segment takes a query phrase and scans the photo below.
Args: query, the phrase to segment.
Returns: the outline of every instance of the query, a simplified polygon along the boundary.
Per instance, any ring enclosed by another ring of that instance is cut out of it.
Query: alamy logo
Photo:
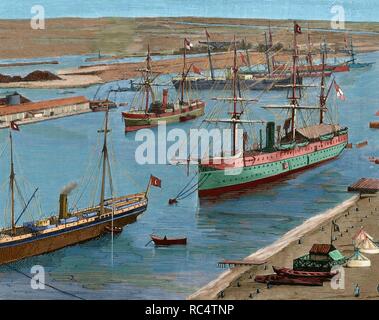
[[[336,274],[331,280],[330,284],[332,289],[337,290],[344,290],[345,288],[345,271],[343,267],[341,266],[334,266],[331,270],[331,272],[336,272]]]
[[[31,28],[34,30],[45,29],[45,8],[41,5],[34,5],[31,9],[31,14],[35,15],[31,18]]]
[[[331,20],[331,28],[334,29],[345,29],[345,18],[346,20],[345,14],[345,10],[343,6],[341,5],[335,5],[331,7],[331,13],[334,14]]]
[[[34,265],[31,269],[32,278],[31,279],[31,288],[35,290],[42,289],[42,290],[45,289],[45,271],[43,266],[39,265]]]

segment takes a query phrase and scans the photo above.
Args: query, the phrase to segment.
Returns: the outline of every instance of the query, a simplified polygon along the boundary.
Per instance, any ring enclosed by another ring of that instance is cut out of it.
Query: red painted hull
[[[156,125],[144,125],[142,126],[126,126],[125,128],[125,132],[132,132],[137,131],[141,129],[148,128],[152,128],[158,126]]]
[[[324,67],[325,72],[346,72],[350,71],[350,69],[348,65],[325,65],[325,69]],[[312,67],[310,66],[299,66],[298,68],[298,72],[302,73],[315,72],[321,72],[324,66],[320,65],[313,65]],[[282,70],[287,67],[285,66],[278,66],[274,69],[278,70]]]
[[[255,282],[262,283],[268,283],[274,285],[292,285],[313,286],[323,286],[323,280],[319,278],[292,278],[275,274],[271,274],[273,275],[259,275],[255,277]]]
[[[277,268],[273,266],[273,269],[276,274],[280,276],[292,277],[311,278],[318,278],[322,279],[329,280],[334,277],[337,273],[329,272],[316,272],[296,271],[291,269],[285,268]]]

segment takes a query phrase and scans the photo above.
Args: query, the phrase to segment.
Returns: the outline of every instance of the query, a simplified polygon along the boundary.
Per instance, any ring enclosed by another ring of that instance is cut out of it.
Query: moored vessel
[[[215,156],[201,159],[198,168],[198,193],[200,197],[212,195],[219,195],[227,191],[239,190],[275,180],[295,172],[315,166],[339,156],[346,146],[348,139],[348,129],[333,122],[327,123],[324,116],[328,110],[327,101],[333,84],[338,94],[342,94],[339,88],[333,80],[327,89],[325,76],[321,76],[320,97],[318,105],[306,106],[300,104],[302,89],[307,86],[297,84],[297,64],[298,56],[297,35],[301,33],[301,27],[294,23],[294,46],[292,73],[292,83],[289,87],[288,97],[289,105],[272,105],[264,106],[265,109],[275,110],[285,110],[289,117],[284,123],[283,128],[275,126],[274,121],[248,120],[242,119],[245,109],[237,110],[237,103],[250,102],[237,96],[237,90],[236,86],[237,72],[236,57],[234,61],[234,84],[233,97],[228,99],[234,104],[230,119],[206,119],[207,122],[229,123],[232,128],[232,149],[229,155]],[[266,142],[264,146],[261,138],[251,149],[247,146],[244,139],[242,149],[238,150],[237,145],[237,131],[239,126],[245,124],[266,124]],[[310,124],[300,127],[297,121],[297,117],[305,118],[303,112],[318,112],[317,123]],[[325,52],[322,52],[322,61],[325,66]],[[322,74],[326,70],[322,69]]]
[[[185,94],[188,88],[186,86],[185,79],[188,74],[185,55],[186,50],[184,50],[184,56],[183,71],[181,81],[181,89],[180,98],[174,103],[169,103],[168,98],[168,90],[163,88],[162,101],[154,99],[156,96],[153,89],[154,85],[154,81],[157,77],[152,70],[150,52],[149,48],[146,60],[146,68],[141,70],[143,80],[141,84],[140,83],[141,89],[137,95],[142,94],[142,102],[138,101],[133,102],[129,111],[121,113],[125,122],[125,132],[136,131],[143,128],[148,128],[157,126],[159,122],[171,123],[176,122],[181,122],[183,118],[189,120],[202,116],[204,113],[205,104],[202,100],[196,99],[185,99]]]
[[[9,182],[11,193],[11,200],[10,213],[11,227],[0,229],[0,265],[29,257],[43,254],[99,237],[110,230],[114,230],[136,221],[138,216],[147,210],[148,202],[148,192],[152,179],[150,179],[147,190],[136,194],[117,196],[113,193],[113,189],[110,185],[111,194],[107,197],[106,181],[111,176],[107,142],[107,136],[110,130],[108,126],[108,111],[106,111],[104,128],[98,132],[104,132],[104,138],[100,160],[101,175],[100,198],[98,204],[82,209],[69,210],[68,201],[69,194],[76,186],[69,185],[63,189],[59,197],[59,213],[39,220],[27,221],[21,224],[23,215],[28,209],[29,205],[38,189],[35,190],[29,201],[23,204],[22,211],[17,218],[15,214],[15,193],[18,188],[14,167],[12,129],[18,130],[18,125],[12,122],[9,135],[10,143],[10,175]]]
[[[210,36],[206,29],[207,49],[209,64],[209,75],[205,75],[202,70],[194,65],[192,65],[192,70],[197,76],[189,76],[188,74],[191,70],[191,66],[188,70],[185,80],[187,86],[195,90],[231,90],[233,86],[233,78],[229,70],[226,70],[225,74],[216,76],[216,71],[213,66],[212,58],[209,41]],[[276,74],[272,73],[264,74],[260,73],[254,74],[239,74],[240,85],[245,87],[249,90],[255,90],[282,89],[282,86],[292,83],[289,75],[281,74],[280,72]],[[176,90],[181,88],[183,77],[176,77],[171,80]],[[302,78],[298,76],[298,83],[302,83]],[[190,46],[188,46],[189,50]]]

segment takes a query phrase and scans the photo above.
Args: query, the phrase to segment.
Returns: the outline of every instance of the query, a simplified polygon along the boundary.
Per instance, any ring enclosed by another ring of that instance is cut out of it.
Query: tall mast
[[[211,54],[209,42],[209,35],[207,29],[205,29],[207,41],[207,47],[209,63],[210,66],[211,78],[213,80],[215,79],[214,74],[214,72],[213,67]]]
[[[268,49],[269,51],[269,47],[267,38],[267,34],[266,32],[264,33],[265,39],[265,48],[266,50],[265,49],[266,60],[268,73],[270,76],[272,71],[271,68],[271,64]]]
[[[233,108],[232,119],[238,119],[237,106],[237,75],[238,71],[237,62],[237,57],[236,40],[234,35],[234,49],[233,70]],[[232,123],[233,135],[233,140],[232,155],[234,156],[236,153],[236,139],[237,133],[236,135],[237,123],[235,122]]]
[[[148,43],[148,49],[146,61],[146,66],[145,85],[146,102],[145,109],[145,113],[147,113],[149,108],[149,103],[150,85],[150,79],[151,65],[150,48]]]
[[[9,132],[10,144],[11,158],[10,175],[10,179],[11,199],[11,219],[12,235],[16,235],[15,216],[15,205],[14,192],[15,174],[14,169],[13,150],[12,130],[11,127]]]
[[[350,43],[351,59],[352,63],[354,64],[356,60],[355,57],[355,55],[353,43],[352,35],[350,35]]]
[[[311,38],[309,30],[309,22],[308,24],[308,29],[307,38],[308,44],[307,42],[308,46],[308,62],[311,68],[313,69],[313,64],[312,51]]]
[[[321,83],[320,102],[320,119],[319,123],[321,124],[323,123],[324,113],[324,109],[326,104],[325,87],[325,52],[323,51],[321,52],[322,58],[321,56],[322,62],[322,72]]]
[[[301,98],[296,95],[297,83],[297,61],[298,57],[297,38],[297,33],[299,32],[297,23],[294,20],[294,27],[293,48],[293,56],[292,77],[292,95],[293,96],[289,97],[291,106],[292,106],[291,115],[291,122],[292,140],[294,141],[296,137],[296,111],[298,104],[298,99]]]
[[[273,39],[271,27],[271,22],[269,22],[269,46],[271,50],[273,47]],[[273,56],[271,59],[272,66],[273,70],[275,66],[275,61]]]
[[[108,160],[107,137],[108,131],[108,121],[109,109],[107,108],[105,115],[104,137],[104,140],[102,152],[103,156],[102,167],[102,178],[101,185],[100,206],[100,214],[101,216],[104,212],[104,208],[105,190],[106,170],[106,168]]]
[[[245,37],[245,52],[247,60],[248,65],[249,69],[251,67],[251,63],[249,54],[248,45],[247,39]]]
[[[186,75],[186,49],[187,45],[186,43],[186,39],[185,38],[183,44],[184,42],[183,60],[183,68],[182,75],[181,92],[180,105],[183,105],[184,103],[184,90]]]

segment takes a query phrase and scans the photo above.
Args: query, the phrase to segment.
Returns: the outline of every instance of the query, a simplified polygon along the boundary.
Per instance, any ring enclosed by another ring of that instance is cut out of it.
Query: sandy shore
[[[372,266],[369,268],[345,268],[345,290],[333,290],[328,282],[322,287],[277,286],[267,289],[266,285],[253,282],[255,275],[273,274],[272,266],[292,268],[293,259],[306,254],[314,243],[330,243],[331,220],[335,220],[342,232],[334,235],[338,238],[333,244],[347,257],[353,254],[352,238],[361,226],[375,239],[379,239],[378,217],[379,219],[379,196],[364,197],[354,196],[340,205],[320,215],[313,217],[300,226],[292,230],[270,246],[259,250],[245,259],[250,261],[265,262],[265,264],[248,267],[236,267],[221,274],[218,278],[187,298],[190,299],[220,299],[219,292],[224,291],[224,299],[236,299],[240,300],[251,299],[289,299],[352,299],[355,285],[359,284],[361,291],[360,299],[379,299],[377,288],[379,281],[379,255],[372,255],[364,254],[371,260]],[[258,288],[260,293],[256,294]]]
[[[47,19],[45,30],[35,30],[31,29],[29,20],[0,20],[0,37],[2,41],[2,49],[0,53],[0,58],[25,58],[52,57],[66,55],[97,54],[119,56],[144,55],[149,44],[153,53],[166,54],[171,54],[181,46],[184,37],[190,38],[195,45],[205,38],[204,29],[206,25],[213,41],[232,40],[234,35],[239,39],[244,38],[255,45],[259,43],[264,44],[264,34],[270,21],[263,19],[238,19],[216,18],[172,17],[174,18],[99,18],[93,19],[69,18]],[[353,33],[354,43],[359,47],[364,47],[372,50],[379,45],[379,23],[368,23],[364,22],[356,23],[347,22],[345,28]],[[314,43],[318,42],[325,37],[332,49],[343,46],[345,36],[340,32],[323,32],[331,30],[330,21],[299,21],[305,31],[309,28]],[[274,41],[281,41],[286,48],[290,44],[292,35],[289,31],[292,27],[292,22],[287,20],[272,20],[271,24],[274,32]]]
[[[64,80],[59,81],[1,84],[1,87],[50,88],[62,88],[86,86],[111,81],[133,78],[140,74],[135,70],[142,67],[143,63],[121,63],[110,65],[101,64],[103,60],[109,60],[103,55],[108,55],[119,58],[129,56],[141,56],[145,54],[149,43],[152,53],[170,55],[183,45],[183,39],[187,36],[195,46],[205,39],[204,29],[206,25],[212,41],[231,41],[234,35],[239,39],[243,39],[255,46],[264,44],[264,31],[268,30],[269,20],[259,19],[188,18],[105,18],[95,19],[61,18],[46,20],[46,30],[31,30],[29,20],[0,20],[0,36],[2,40],[3,49],[0,53],[0,58],[26,58],[53,57],[65,55],[100,53],[104,56],[99,59],[98,65],[78,68],[74,70],[60,70],[59,75],[63,75]],[[319,47],[320,42],[325,38],[332,50],[344,48],[344,33],[331,30],[329,21],[300,21],[303,28],[304,34],[299,37],[300,48],[306,49],[307,35],[309,31],[315,50]],[[379,23],[362,23],[346,23],[346,29],[350,30],[357,51],[364,52],[379,50]],[[272,20],[271,24],[275,43],[280,42],[285,50],[290,48],[292,40],[292,22],[287,20]],[[162,73],[181,73],[183,60],[179,59],[154,61],[153,65],[156,71]],[[232,57],[231,52],[214,54],[213,62],[215,68],[224,68],[232,65]],[[192,63],[204,70],[208,69],[208,58],[204,57],[190,57],[187,63]],[[251,60],[253,64],[263,63],[265,59],[262,53],[251,52]],[[276,60],[288,61],[288,53],[283,52]]]

